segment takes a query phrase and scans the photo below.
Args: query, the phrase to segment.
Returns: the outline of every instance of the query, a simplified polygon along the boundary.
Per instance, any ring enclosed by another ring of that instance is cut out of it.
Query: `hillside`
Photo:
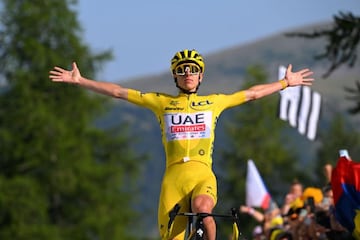
[[[322,74],[326,72],[327,63],[315,61],[313,57],[323,51],[324,45],[324,40],[307,40],[299,38],[291,38],[284,36],[285,31],[254,42],[225,49],[221,51],[205,55],[206,70],[204,81],[200,88],[199,94],[205,94],[218,92],[223,93],[229,93],[239,89],[243,81],[246,70],[248,66],[255,64],[265,67],[270,77],[269,81],[277,80],[277,69],[279,65],[285,65],[292,63],[295,71],[301,68],[310,67],[315,73],[316,82],[313,88],[322,94],[324,106],[320,125],[324,125],[336,114],[346,114],[346,110],[352,103],[345,100],[346,94],[343,89],[346,86],[354,87],[354,80],[360,80],[360,70],[359,65],[355,68],[349,69],[345,67],[337,71],[328,79],[323,79]],[[134,137],[135,143],[133,147],[135,152],[148,155],[147,165],[143,166],[140,185],[143,197],[139,200],[147,213],[147,224],[152,224],[146,228],[156,233],[156,227],[154,219],[156,219],[157,203],[162,173],[164,169],[164,160],[159,127],[152,113],[148,110],[135,107],[126,102],[114,101],[114,107],[102,121],[103,128],[118,124],[125,123],[129,125],[129,131]],[[121,83],[125,87],[138,89],[145,92],[149,91],[164,92],[176,94],[177,90],[168,69],[158,74]],[[314,144],[301,136],[297,136],[300,148],[309,149],[303,159],[309,161],[314,158]],[[222,118],[217,130],[217,139],[215,143],[215,148],[224,145],[226,138],[222,128],[227,116],[227,112]],[[307,26],[297,29],[291,29],[286,32],[310,32],[317,28],[328,26],[322,23],[317,25]],[[215,162],[219,156],[216,149],[214,155]],[[356,121],[356,117],[349,117],[352,121]],[[295,130],[293,135],[298,135]]]

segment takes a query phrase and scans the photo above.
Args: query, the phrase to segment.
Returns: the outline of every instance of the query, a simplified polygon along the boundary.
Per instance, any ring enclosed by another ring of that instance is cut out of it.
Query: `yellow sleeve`
[[[246,102],[246,98],[245,91],[239,91],[234,93],[225,95],[221,95],[221,102],[223,106],[224,104],[224,109],[234,107]]]
[[[139,106],[145,107],[155,111],[160,107],[161,103],[162,95],[158,93],[143,93],[137,90],[131,89],[129,89],[128,92],[128,101]]]

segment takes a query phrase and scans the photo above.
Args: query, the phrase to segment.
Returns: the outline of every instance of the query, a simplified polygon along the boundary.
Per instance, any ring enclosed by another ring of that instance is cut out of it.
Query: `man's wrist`
[[[281,90],[286,89],[284,88],[288,87],[288,80],[287,82],[286,78],[282,78],[284,79],[279,80],[279,82],[281,85]]]

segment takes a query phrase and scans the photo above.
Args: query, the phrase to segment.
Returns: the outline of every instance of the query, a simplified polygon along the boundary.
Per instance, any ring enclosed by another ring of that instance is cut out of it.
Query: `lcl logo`
[[[192,102],[191,101],[191,106],[194,107],[199,107],[214,104],[208,100],[204,100],[206,101]]]

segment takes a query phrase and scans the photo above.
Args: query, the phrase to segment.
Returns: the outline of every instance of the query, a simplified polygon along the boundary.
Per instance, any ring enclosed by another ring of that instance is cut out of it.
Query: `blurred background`
[[[300,181],[304,187],[324,188],[329,182],[324,173],[324,165],[336,166],[340,149],[347,149],[354,162],[360,157],[359,119],[360,103],[359,60],[360,2],[356,0],[337,1],[328,0],[292,2],[283,0],[215,3],[203,1],[105,1],[101,2],[65,0],[44,1],[0,0],[0,7],[0,203],[0,239],[97,239],[159,239],[156,220],[159,190],[165,163],[159,124],[151,112],[122,101],[101,96],[75,86],[51,82],[48,77],[50,71],[55,65],[70,69],[72,61],[76,61],[83,76],[94,79],[117,83],[129,88],[175,94],[177,90],[169,70],[169,63],[174,53],[185,48],[194,48],[204,55],[206,67],[205,78],[198,94],[227,93],[279,79],[279,66],[293,65],[295,71],[307,67],[314,71],[316,81],[310,90],[321,95],[321,108],[316,125],[316,139],[310,139],[287,121],[279,118],[279,105],[284,98],[279,94],[226,111],[218,121],[214,146],[214,169],[219,181],[219,201],[215,211],[223,214],[231,208],[245,204],[247,161],[253,159],[274,202],[281,206],[293,180]],[[244,213],[241,217],[243,235],[251,238],[253,229],[258,223]],[[231,225],[219,221],[219,239],[225,239],[231,229]]]
[[[169,69],[169,61],[178,49],[193,48],[205,55],[220,51],[230,47],[255,41],[271,35],[307,25],[328,22],[332,20],[333,15],[341,11],[350,11],[356,14],[360,12],[360,6],[359,1],[355,0],[340,1],[336,0],[320,0],[315,3],[309,0],[302,1],[301,3],[283,0],[266,1],[258,0],[247,2],[232,0],[223,3],[185,0],[180,3],[163,0],[158,0],[153,2],[135,1],[123,1],[109,0],[101,4],[95,1],[80,0],[77,7],[79,21],[84,30],[84,41],[90,44],[93,49],[100,50],[111,48],[115,58],[106,64],[103,71],[99,72],[99,78],[109,81],[122,81],[131,78],[160,72]],[[149,60],[144,64],[139,60],[145,56]]]

